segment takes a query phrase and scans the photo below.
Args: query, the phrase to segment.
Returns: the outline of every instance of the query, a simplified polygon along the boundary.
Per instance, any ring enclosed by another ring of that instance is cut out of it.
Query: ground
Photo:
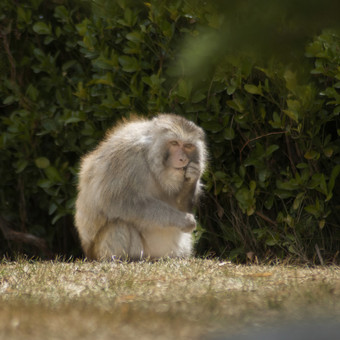
[[[117,262],[55,261],[30,261],[24,260],[0,262],[0,339],[139,339],[210,339],[220,332],[227,336],[286,322],[310,320],[317,322],[340,321],[340,266],[317,267],[278,265],[265,266],[253,265],[236,265],[218,260],[200,259],[193,258],[185,260],[171,259],[154,262],[145,262],[122,263]]]

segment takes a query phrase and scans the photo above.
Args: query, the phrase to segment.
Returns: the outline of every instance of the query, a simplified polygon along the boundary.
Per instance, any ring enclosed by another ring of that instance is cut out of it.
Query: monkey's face
[[[184,173],[185,170],[190,161],[193,159],[196,152],[196,146],[191,143],[187,143],[180,140],[170,140],[167,144],[167,150],[165,162],[165,166],[176,170]]]

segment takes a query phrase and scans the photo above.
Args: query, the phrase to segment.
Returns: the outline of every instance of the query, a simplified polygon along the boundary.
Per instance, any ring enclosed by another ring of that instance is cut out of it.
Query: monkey
[[[110,130],[96,148],[81,159],[76,204],[75,223],[86,258],[94,260],[103,260],[126,259],[130,260],[157,259],[164,257],[189,257],[192,253],[192,232],[196,227],[196,221],[192,210],[197,203],[202,191],[201,177],[206,167],[207,150],[205,132],[194,123],[178,115],[162,113],[151,119],[136,117],[130,120],[122,121]]]

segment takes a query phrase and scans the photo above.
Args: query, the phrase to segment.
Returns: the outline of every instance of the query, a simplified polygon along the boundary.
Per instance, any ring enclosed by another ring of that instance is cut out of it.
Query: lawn
[[[191,258],[187,260],[164,260],[156,262],[135,262],[131,263],[71,261],[30,261],[24,260],[0,262],[0,339],[139,339],[206,339],[221,331],[228,335],[243,333],[250,329],[258,329],[291,320],[296,321],[310,319],[319,321],[331,319],[340,322],[340,266],[318,267],[279,265],[264,266],[252,265],[237,265],[216,260]]]

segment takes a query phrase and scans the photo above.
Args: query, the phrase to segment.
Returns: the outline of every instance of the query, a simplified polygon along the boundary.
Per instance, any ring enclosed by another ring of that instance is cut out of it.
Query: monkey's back
[[[149,127],[149,121],[137,120],[121,126],[120,129],[115,128],[108,132],[105,139],[94,150],[83,157],[81,163],[78,184],[78,196],[76,202],[75,224],[77,229],[84,249],[87,249],[100,228],[105,224],[110,210],[113,211],[110,215],[114,215],[114,208],[116,205],[118,211],[120,205],[126,200],[127,191],[135,190],[137,192],[142,189],[142,184],[140,178],[141,173],[144,167],[143,150],[147,141],[147,131]]]

